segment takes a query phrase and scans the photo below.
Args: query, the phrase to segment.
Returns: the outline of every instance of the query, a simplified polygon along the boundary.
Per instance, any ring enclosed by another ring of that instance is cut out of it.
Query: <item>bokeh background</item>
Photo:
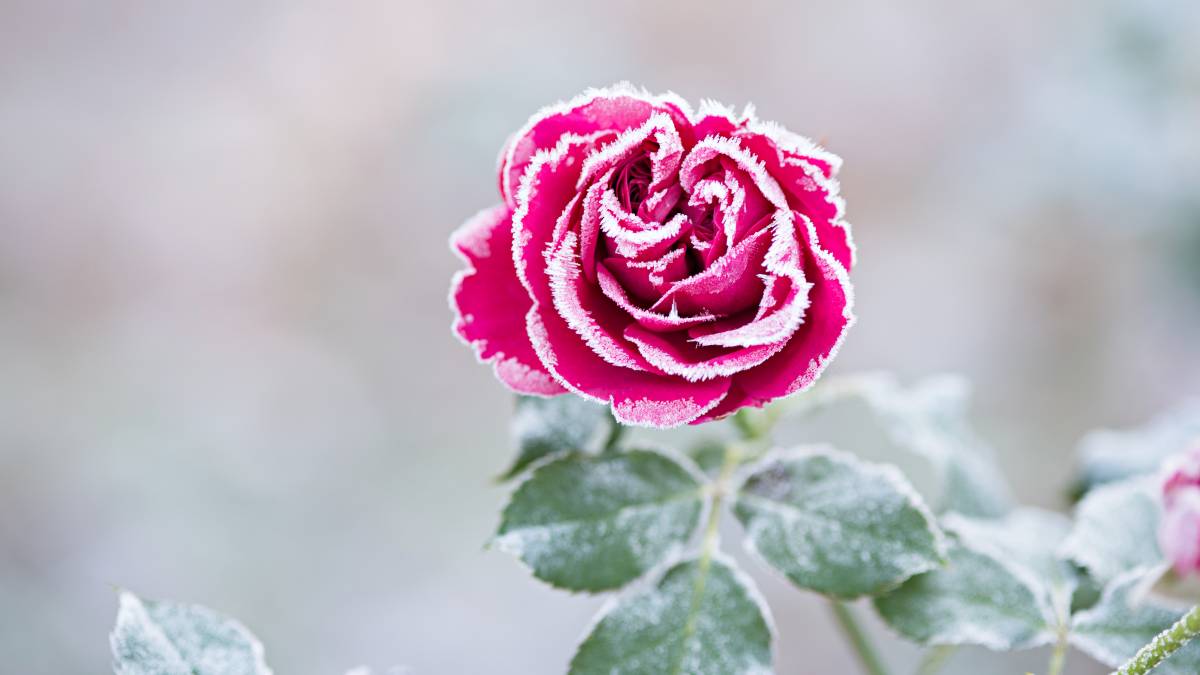
[[[489,481],[506,463],[510,396],[450,333],[446,286],[457,265],[444,241],[460,220],[495,201],[494,158],[506,135],[544,104],[620,80],[743,105],[821,141],[845,158],[843,185],[862,258],[855,276],[859,319],[833,371],[963,372],[977,388],[973,415],[1024,502],[1064,509],[1076,441],[1091,427],[1134,425],[1197,389],[1200,373],[1200,4],[1192,0],[1040,0],[1036,2],[605,2],[161,2],[5,1],[0,11],[0,670],[26,675],[106,672],[116,584],[146,595],[206,603],[241,618],[260,635],[279,674],[336,674],[358,664],[415,673],[560,673],[601,599],[548,591],[505,554],[482,550],[506,493]],[[849,673],[854,668],[819,599],[787,588],[751,562],[779,623],[778,665],[782,673]],[[948,672],[1011,673],[1044,668],[1044,651],[1003,657],[965,649]],[[905,664],[917,655],[873,623],[888,652]],[[1070,673],[1103,672],[1076,653]]]

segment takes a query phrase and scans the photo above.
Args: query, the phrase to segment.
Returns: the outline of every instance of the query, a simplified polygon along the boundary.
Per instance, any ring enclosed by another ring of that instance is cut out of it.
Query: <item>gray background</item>
[[[846,159],[842,180],[861,256],[855,275],[859,319],[833,371],[963,372],[977,385],[975,416],[1023,500],[1061,509],[1076,439],[1090,427],[1136,423],[1195,389],[1200,370],[1200,3],[1175,1],[911,2],[530,2],[46,2],[7,0],[0,12],[0,658],[11,674],[103,673],[118,584],[147,595],[202,602],[240,617],[262,637],[277,673],[329,674],[360,664],[425,673],[560,673],[600,599],[550,592],[503,554],[481,550],[506,494],[488,481],[505,463],[510,397],[448,332],[447,281],[457,266],[444,241],[464,217],[495,201],[493,160],[506,135],[543,104],[622,79],[686,96],[756,104],[761,115],[822,141]],[[853,668],[818,599],[787,588],[752,563],[778,621],[780,673],[844,673]],[[1045,650],[1004,658],[969,649],[952,661],[949,672],[1010,673],[1044,669]],[[871,625],[902,664],[917,654]],[[1080,654],[1072,656],[1071,673],[1101,672]]]

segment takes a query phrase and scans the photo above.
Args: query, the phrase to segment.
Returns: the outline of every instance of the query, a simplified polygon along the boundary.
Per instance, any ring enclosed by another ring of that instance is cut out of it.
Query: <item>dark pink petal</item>
[[[715,321],[715,317],[710,314],[703,314],[692,316],[680,316],[676,313],[661,314],[644,309],[633,304],[625,290],[610,272],[602,265],[598,269],[599,287],[605,296],[630,316],[640,325],[652,331],[676,331],[686,329]],[[628,337],[628,330],[624,333]]]
[[[450,299],[455,315],[453,327],[456,334],[475,349],[478,359],[491,364],[498,378],[511,389],[523,394],[552,395],[565,391],[552,378],[534,352],[527,334],[523,316],[533,302],[516,277],[511,258],[511,215],[507,206],[502,204],[481,212],[469,220],[451,236],[451,246],[467,266],[455,276],[452,282]]]
[[[778,145],[770,137],[760,134],[744,133],[740,137],[744,145],[762,159],[768,171],[784,189],[792,205],[813,220],[820,246],[830,252],[848,271],[853,266],[855,251],[849,225],[843,221],[844,202],[839,195],[838,181],[832,177],[835,156],[825,153],[820,156],[825,163],[820,163],[812,157],[790,153]]]
[[[729,315],[754,306],[764,290],[764,282],[758,275],[763,269],[763,263],[771,242],[771,228],[765,228],[744,240],[705,270],[675,283],[650,310],[655,311],[668,311],[673,305],[685,315],[708,313],[719,315]]]
[[[668,374],[678,376],[692,382],[734,375],[759,365],[783,348],[787,342],[786,338],[774,344],[753,346],[733,350],[691,345],[681,334],[662,334],[651,331],[643,326],[634,324],[626,328],[625,337],[636,345],[642,356],[657,368]]]
[[[580,395],[611,404],[615,418],[622,423],[658,427],[672,427],[691,422],[720,403],[729,386],[729,379],[723,378],[693,383],[674,377],[658,375],[614,366],[596,357],[554,311],[543,311],[535,304],[527,316],[527,328],[535,350],[559,383]]]
[[[812,285],[808,295],[809,303],[802,322],[782,351],[758,367],[736,376],[737,384],[753,399],[765,401],[794,393],[811,385],[835,355],[847,330],[853,322],[852,303],[852,291],[846,271],[832,255],[822,249],[809,247],[807,251],[806,278]],[[811,221],[796,213],[797,231],[802,237],[802,246],[816,240]]]
[[[719,404],[690,423],[696,425],[720,419],[729,415],[744,407],[752,407],[761,408],[765,402],[751,398],[746,393],[736,382],[736,377],[729,389],[726,396]]]
[[[649,187],[652,192],[661,190],[674,181],[684,148],[678,132],[671,117],[663,111],[654,114],[642,125],[619,132],[616,138],[588,157],[579,180],[579,188],[591,184],[623,161],[643,152],[647,142],[653,140],[658,147],[650,156],[653,177]]]
[[[725,326],[709,331],[707,326],[692,330],[695,344],[703,346],[740,347],[774,344],[791,336],[800,324],[809,305],[809,292],[812,285],[807,281],[803,266],[804,255],[801,251],[802,243],[796,240],[796,231],[807,231],[807,221],[798,226],[793,223],[793,213],[780,212],[770,228],[771,245],[763,259],[763,267],[767,274],[763,275],[764,286],[755,316],[751,321],[732,326]]]
[[[641,261],[614,256],[603,259],[601,263],[619,282],[623,289],[640,302],[649,305],[657,301],[676,282],[688,276],[689,272],[686,257],[686,248],[673,248],[660,258]]]
[[[564,237],[547,256],[546,275],[549,281],[553,309],[598,357],[615,366],[642,371],[657,371],[623,337],[624,328],[633,321],[629,315],[606,298],[597,287],[585,282],[580,269],[577,251],[578,241],[575,232],[567,232]]]
[[[535,299],[550,303],[549,288],[545,278],[546,252],[554,243],[556,237],[562,237],[568,228],[578,201],[574,187],[585,156],[591,144],[591,138],[565,135],[553,150],[539,152],[528,164],[526,174],[521,180],[517,198],[517,206],[512,219],[513,260],[518,277]]]
[[[656,112],[666,112],[682,130],[688,126],[685,103],[673,96],[652,96],[624,84],[607,89],[590,90],[570,101],[550,106],[533,115],[523,128],[516,133],[500,166],[501,193],[507,203],[515,209],[519,182],[536,152],[555,147],[564,134],[584,135],[600,131],[620,131],[641,125]],[[684,142],[692,143],[689,128]]]

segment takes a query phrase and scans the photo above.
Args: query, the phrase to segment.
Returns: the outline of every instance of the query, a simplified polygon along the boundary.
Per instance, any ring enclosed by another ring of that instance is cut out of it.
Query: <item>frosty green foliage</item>
[[[1052,610],[1056,623],[1065,625],[1071,612],[1071,602],[1081,578],[1071,564],[1058,557],[1056,549],[1071,530],[1071,521],[1060,513],[1034,508],[1020,508],[1000,519],[976,519],[950,514],[943,521],[943,526],[974,549],[988,553],[994,559],[1001,560],[1017,572],[1037,597],[1039,604]]]
[[[663,454],[642,450],[596,455],[571,454],[540,465],[516,491],[505,510],[494,544],[522,559],[538,578],[556,586],[572,590],[597,591],[617,588],[636,578],[661,561],[669,552],[685,543],[697,525],[702,506],[701,485],[689,470]]]
[[[607,406],[572,395],[563,395],[550,398],[521,396],[517,398],[516,410],[511,420],[511,434],[517,449],[517,457],[502,477],[507,480],[519,474],[539,459],[559,451],[595,452],[599,450],[614,433],[616,424],[610,414]]]
[[[115,675],[271,675],[272,671],[263,662],[263,647],[256,638],[239,622],[201,606],[145,601],[128,592],[122,592],[116,624],[110,636]]]
[[[771,650],[772,632],[765,611],[749,581],[728,562],[719,558],[706,560],[690,559],[671,567],[656,585],[622,598],[606,611],[579,648],[570,666],[571,675],[765,675],[771,672]]]
[[[1158,576],[1162,569],[1148,568],[1137,568],[1121,574],[1109,584],[1099,602],[1092,608],[1074,617],[1070,640],[1076,647],[1109,666],[1117,667],[1132,657],[1158,634],[1170,627],[1184,615],[1185,610],[1167,607],[1144,595],[1144,585]],[[1155,675],[1194,675],[1200,672],[1200,642],[1194,641],[1178,651],[1153,671]]]
[[[1077,507],[1074,527],[1059,551],[1060,555],[1086,569],[1101,582],[1107,582],[1132,568],[1157,565],[1164,559],[1158,548],[1156,533],[1161,514],[1161,507],[1156,495],[1156,483],[1152,478],[1144,477],[1104,485],[1088,493]]]
[[[1079,451],[1082,475],[1081,480],[1084,489],[1141,475],[1155,474],[1166,458],[1185,451],[1200,441],[1200,398],[1184,402],[1141,427],[1119,430],[1102,429],[1088,434],[1080,444]]]
[[[975,644],[998,650],[1031,647],[1052,642],[1055,618],[1045,604],[1039,600],[1036,585],[1025,573],[1024,569],[1001,561],[984,551],[972,548],[964,541],[953,538],[946,567],[913,577],[896,590],[875,600],[875,606],[883,620],[904,637],[924,645],[950,645]]]
[[[944,555],[945,544],[930,512],[904,478],[892,467],[868,464],[846,454],[821,447],[772,455],[756,466],[737,492],[734,511],[747,530],[749,545],[754,552],[800,587],[845,599],[878,593],[893,588],[911,576],[938,567]]]
[[[808,393],[784,402],[788,413],[807,415],[830,412],[856,404],[865,406],[867,416],[855,415],[854,424],[870,423],[871,416],[896,448],[927,461],[940,476],[939,492],[928,497],[939,513],[951,511],[974,516],[998,516],[1008,511],[1013,503],[1009,491],[993,461],[991,451],[976,435],[968,420],[969,388],[962,378],[947,375],[927,378],[909,387],[901,386],[891,375],[874,374],[824,380]]]
[[[705,439],[689,448],[688,454],[700,469],[708,475],[716,475],[725,460],[726,443],[718,439]]]

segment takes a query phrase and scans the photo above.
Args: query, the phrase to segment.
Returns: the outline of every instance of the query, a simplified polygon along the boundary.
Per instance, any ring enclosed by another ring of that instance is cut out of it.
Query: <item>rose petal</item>
[[[703,314],[692,316],[681,316],[676,312],[665,314],[650,311],[634,305],[621,285],[605,267],[601,266],[598,270],[598,279],[601,290],[605,296],[630,316],[640,325],[652,331],[678,331],[715,321],[716,317],[710,314]]]
[[[852,292],[846,271],[832,255],[819,248],[809,248],[806,253],[805,277],[812,285],[808,297],[809,303],[802,323],[782,351],[760,366],[736,376],[738,385],[751,397],[760,401],[765,401],[794,393],[811,385],[834,357],[848,329],[854,321]],[[810,242],[815,240],[812,223],[804,218],[797,218],[797,229],[803,228],[803,237]]]
[[[720,403],[731,383],[726,377],[695,383],[688,382],[677,377],[656,375],[614,366],[596,357],[573,330],[552,311],[541,312],[536,303],[527,316],[527,328],[535,350],[558,382],[567,388],[586,397],[611,404],[615,419],[622,423],[664,428],[678,426],[692,421]]]
[[[674,283],[688,276],[689,271],[686,258],[687,250],[682,247],[672,249],[657,259],[643,260],[635,260],[614,256],[604,258],[601,263],[619,282],[622,288],[639,301],[646,304],[656,303]]]
[[[688,128],[687,103],[673,95],[653,96],[624,83],[610,88],[590,90],[570,101],[549,106],[534,114],[524,126],[516,133],[500,166],[501,193],[507,203],[515,210],[520,181],[533,157],[540,151],[556,146],[564,134],[580,135],[609,130],[621,130],[639,126],[656,112],[665,112],[676,120],[676,127]],[[693,140],[684,137],[683,142],[690,145]]]
[[[787,343],[786,338],[774,344],[754,346],[732,350],[712,347],[700,347],[684,343],[679,335],[655,333],[636,323],[625,328],[625,337],[636,345],[642,356],[654,366],[667,374],[679,376],[693,382],[734,375],[759,365],[781,350]]]
[[[789,153],[767,136],[759,133],[743,133],[740,137],[747,148],[764,161],[767,170],[785,190],[793,206],[811,218],[816,229],[819,245],[827,250],[848,270],[852,268],[856,254],[849,225],[843,221],[844,202],[839,195],[839,184],[832,176],[833,168],[841,162],[834,156],[821,150],[822,158]]]
[[[686,315],[705,313],[720,315],[730,315],[755,305],[764,288],[763,280],[758,276],[771,241],[771,229],[765,228],[744,240],[705,270],[675,283],[650,310],[655,311],[665,311],[674,305]]]
[[[548,395],[563,393],[564,389],[555,382],[536,355],[529,340],[523,316],[533,302],[518,280],[511,264],[511,220],[508,206],[501,204],[481,212],[466,222],[451,237],[452,248],[466,264],[466,268],[455,275],[451,286],[450,303],[455,315],[453,329],[460,338],[473,347],[480,362],[491,363],[498,379],[513,390],[523,394]]]

